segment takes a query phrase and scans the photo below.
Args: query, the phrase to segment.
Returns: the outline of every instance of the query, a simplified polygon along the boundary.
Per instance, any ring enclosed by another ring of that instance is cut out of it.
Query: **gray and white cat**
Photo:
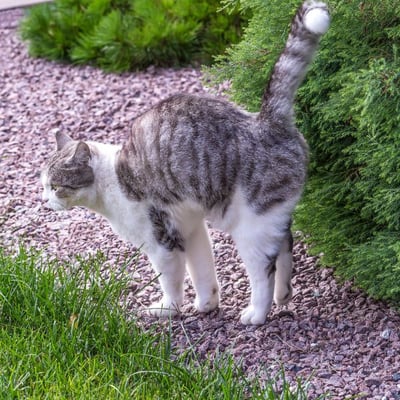
[[[251,300],[240,316],[242,324],[261,324],[265,322],[273,301],[279,305],[286,304],[291,298],[292,250],[291,215],[301,195],[306,176],[308,153],[307,145],[295,126],[293,106],[295,94],[317,49],[320,36],[328,29],[330,19],[326,4],[308,0],[299,9],[293,20],[286,46],[276,64],[264,93],[261,110],[258,114],[247,113],[220,99],[207,96],[175,95],[161,102],[134,120],[130,134],[125,143],[120,146],[73,140],[63,133],[56,133],[57,150],[50,158],[42,173],[43,198],[51,209],[64,210],[76,206],[88,207],[107,218],[117,233],[136,246],[142,246],[158,274],[163,294],[162,301],[149,307],[153,314],[164,315],[178,312],[183,303],[183,286],[185,270],[189,271],[196,293],[195,306],[199,312],[208,312],[219,306],[219,287],[216,277],[212,250],[205,220],[209,220],[214,226],[231,234],[246,267],[251,286]]]

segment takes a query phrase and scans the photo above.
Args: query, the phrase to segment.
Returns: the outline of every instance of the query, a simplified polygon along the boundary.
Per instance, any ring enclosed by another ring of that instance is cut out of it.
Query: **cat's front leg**
[[[148,311],[153,315],[163,317],[176,315],[180,310],[183,304],[183,285],[185,273],[185,257],[183,252],[179,250],[170,251],[162,248],[152,254],[148,254],[150,260],[158,276],[158,278],[163,294],[162,299],[158,302],[151,304]]]
[[[201,220],[188,238],[186,244],[186,254],[188,271],[191,277],[196,293],[195,308],[200,312],[206,313],[216,309],[219,305],[219,287],[216,276],[212,249],[205,221]]]

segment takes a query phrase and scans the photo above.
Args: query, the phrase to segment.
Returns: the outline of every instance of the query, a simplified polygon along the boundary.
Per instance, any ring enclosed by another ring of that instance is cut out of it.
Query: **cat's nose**
[[[49,198],[46,193],[47,192],[43,191],[41,197],[42,204],[43,203],[47,203],[49,199]]]
[[[46,195],[45,197],[44,194],[40,200],[41,206],[41,207],[47,210],[52,209],[49,203],[49,200]]]

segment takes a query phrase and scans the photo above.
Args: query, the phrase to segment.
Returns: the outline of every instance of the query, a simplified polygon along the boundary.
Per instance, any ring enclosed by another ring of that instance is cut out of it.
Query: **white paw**
[[[250,305],[242,311],[240,320],[243,325],[261,325],[265,323],[267,315],[267,313],[263,311],[256,310],[253,305]]]
[[[159,317],[171,317],[176,315],[180,312],[179,307],[178,305],[169,302],[167,303],[161,301],[159,302],[153,303],[149,308],[148,310],[151,315]]]
[[[195,304],[194,304],[197,311],[201,313],[207,313],[212,311],[216,309],[219,305],[219,292],[215,291],[212,295],[211,297],[205,299],[201,299],[198,297],[196,297]]]

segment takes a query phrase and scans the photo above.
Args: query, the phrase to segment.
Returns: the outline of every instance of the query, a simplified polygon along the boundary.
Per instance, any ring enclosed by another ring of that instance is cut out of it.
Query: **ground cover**
[[[21,248],[17,256],[8,256],[0,249],[0,367],[0,397],[4,399],[154,399],[289,399],[307,399],[306,393],[301,383],[290,390],[290,385],[281,379],[280,386],[271,381],[263,382],[248,380],[233,360],[222,355],[210,363],[206,360],[199,361],[194,350],[190,346],[179,355],[172,349],[170,334],[162,335],[150,330],[144,333],[121,305],[128,279],[112,276],[105,280],[101,273],[103,257],[99,256],[86,260],[78,260],[74,263],[48,262],[37,252],[27,252]]]
[[[131,120],[160,99],[177,92],[202,93],[206,90],[201,83],[202,74],[197,70],[190,68],[176,70],[151,68],[140,73],[116,75],[104,73],[94,68],[69,66],[30,58],[16,31],[19,14],[1,13],[0,19],[0,167],[2,174],[0,189],[0,245],[15,255],[19,250],[19,242],[38,248],[48,257],[67,260],[77,254],[86,258],[101,251],[106,256],[101,272],[105,280],[113,274],[122,279],[128,274],[126,305],[128,314],[137,317],[137,323],[143,331],[171,332],[171,347],[178,355],[191,346],[200,359],[215,358],[222,353],[230,354],[242,367],[247,377],[264,383],[284,366],[287,380],[295,385],[298,376],[304,381],[312,375],[309,396],[311,400],[326,392],[331,392],[331,399],[343,400],[362,393],[369,399],[395,399],[400,396],[400,315],[385,303],[375,301],[353,287],[352,282],[337,282],[331,269],[318,268],[318,258],[308,256],[306,247],[298,240],[294,250],[295,268],[293,280],[296,296],[287,308],[274,307],[266,325],[259,327],[242,327],[237,316],[248,300],[248,282],[234,245],[228,235],[211,230],[218,277],[222,290],[221,308],[209,315],[196,314],[191,304],[194,295],[190,282],[186,282],[186,302],[181,316],[171,321],[161,321],[149,317],[142,310],[159,299],[160,291],[155,284],[148,285],[155,277],[144,254],[132,263],[124,262],[126,256],[130,257],[136,250],[114,235],[106,221],[80,208],[67,213],[48,212],[41,203],[39,175],[41,166],[54,145],[52,132],[54,128],[63,129],[74,137],[119,143],[128,132]]]

